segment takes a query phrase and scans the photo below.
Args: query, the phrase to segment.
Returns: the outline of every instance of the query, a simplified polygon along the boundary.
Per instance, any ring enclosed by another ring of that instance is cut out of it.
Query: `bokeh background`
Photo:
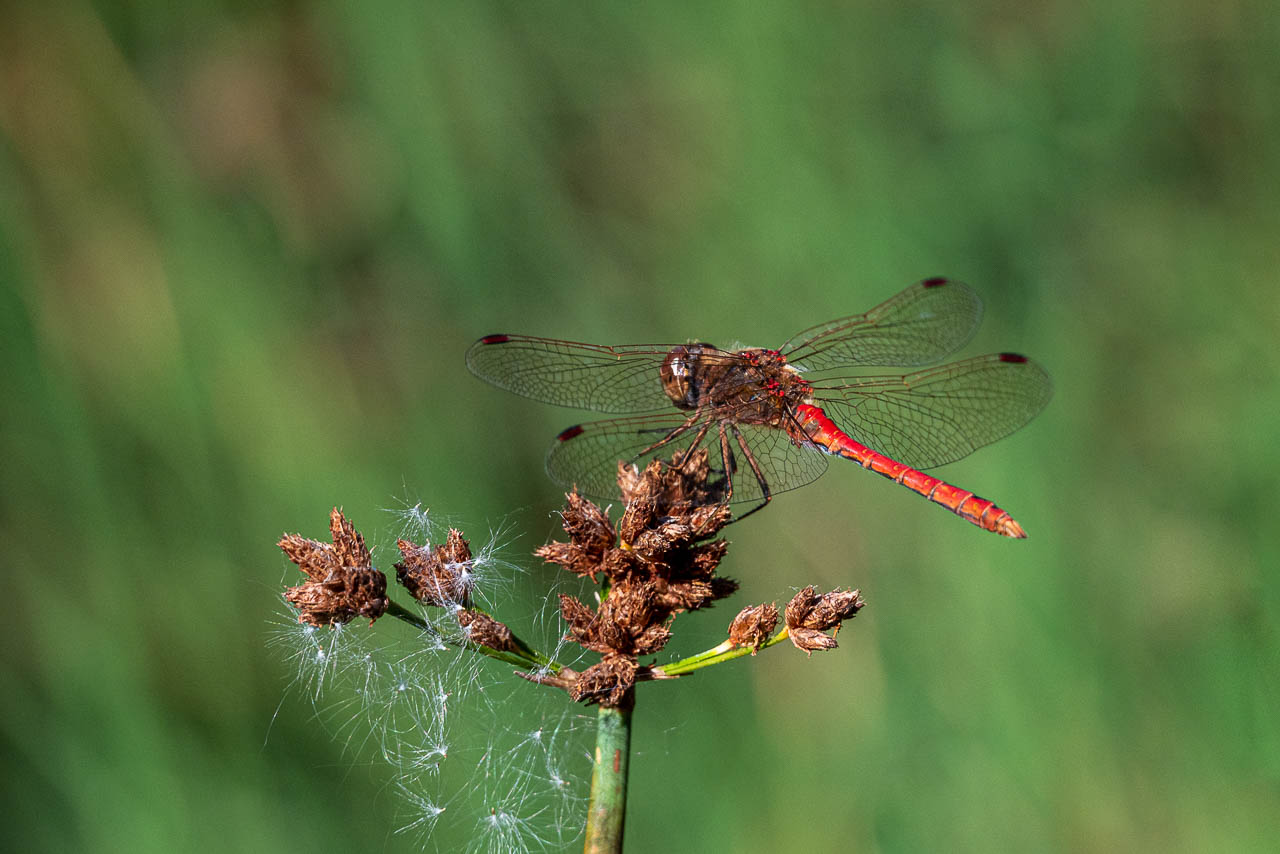
[[[328,508],[340,503],[385,555],[399,529],[395,510],[421,502],[478,535],[506,523],[507,556],[527,567],[528,589],[507,601],[514,626],[534,619],[548,572],[525,554],[554,534],[560,493],[541,471],[546,444],[582,416],[503,394],[466,374],[461,353],[478,335],[504,330],[608,342],[706,340],[774,345],[808,324],[866,309],[920,277],[946,274],[972,283],[988,303],[985,325],[969,351],[1024,350],[1046,365],[1056,381],[1052,405],[1019,434],[940,472],[1009,508],[1031,534],[1023,543],[988,536],[884,481],[845,465],[736,528],[725,570],[744,585],[727,607],[677,620],[673,655],[714,644],[739,604],[786,598],[801,584],[861,586],[871,606],[840,635],[841,650],[809,659],[786,648],[639,692],[628,840],[633,851],[1271,851],[1280,835],[1280,593],[1276,490],[1280,464],[1280,205],[1280,35],[1274,10],[1259,2],[675,4],[83,2],[0,5],[0,427],[7,628],[2,650],[0,847],[7,851],[416,850],[385,767],[313,708],[286,652],[267,643],[283,622],[278,589],[297,576],[273,544],[284,530],[323,536]],[[489,805],[462,792],[428,847],[466,848]],[[532,687],[502,710],[519,726]]]

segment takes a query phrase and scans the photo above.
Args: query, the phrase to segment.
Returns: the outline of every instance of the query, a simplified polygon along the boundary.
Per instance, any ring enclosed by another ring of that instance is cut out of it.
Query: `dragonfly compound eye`
[[[697,407],[692,381],[692,370],[696,357],[689,346],[680,345],[671,349],[663,360],[660,370],[660,376],[664,391],[676,406],[682,409],[691,409]]]

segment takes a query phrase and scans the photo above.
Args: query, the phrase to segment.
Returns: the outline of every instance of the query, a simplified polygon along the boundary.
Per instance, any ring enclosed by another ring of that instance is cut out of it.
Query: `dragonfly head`
[[[717,348],[707,343],[695,343],[673,347],[665,357],[659,371],[664,391],[676,406],[682,409],[695,409],[699,401],[699,391],[702,385],[702,376],[708,356],[723,353]]]

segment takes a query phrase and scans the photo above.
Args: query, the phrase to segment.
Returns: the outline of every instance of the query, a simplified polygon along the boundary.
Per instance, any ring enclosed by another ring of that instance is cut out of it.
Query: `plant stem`
[[[702,668],[752,654],[752,647],[748,645],[729,647],[726,643],[676,662],[651,668],[653,678],[659,679],[680,676]],[[787,639],[790,635],[786,626],[760,645],[759,649],[765,649]]]
[[[512,639],[518,650],[512,652],[492,649],[479,644],[467,643],[463,646],[500,661],[520,667],[526,670],[536,670],[544,668],[553,673],[559,673],[564,666],[530,647],[521,640],[513,635]],[[386,614],[408,623],[421,631],[439,636],[439,631],[417,615],[395,602],[391,600]],[[446,643],[451,642],[446,638],[442,638]]]
[[[388,615],[408,623],[423,632],[434,633],[434,628],[429,624],[418,616],[402,606],[393,600],[389,600],[389,604],[387,612]]]
[[[632,712],[634,705],[634,692],[630,691],[620,707],[599,706],[598,726],[584,849],[585,854],[615,854],[622,851],[629,766],[629,754]]]

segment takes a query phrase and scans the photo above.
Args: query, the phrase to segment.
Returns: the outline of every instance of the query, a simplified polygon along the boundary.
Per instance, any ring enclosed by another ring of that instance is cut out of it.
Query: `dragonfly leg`
[[[735,439],[750,467],[762,493],[762,502],[738,517],[733,521],[739,521],[762,509],[770,503],[772,496],[767,480],[761,470],[758,462],[738,429],[733,425],[729,425]]]
[[[733,475],[736,471],[736,461],[728,440],[728,435],[723,422],[718,422],[718,431],[725,485],[721,503],[726,504],[731,502],[733,494]]]
[[[732,474],[736,469],[736,461],[728,437],[724,422],[717,422],[718,434],[723,471],[724,485],[722,494],[718,503],[722,506],[728,505],[731,501],[733,492],[733,481]],[[696,531],[700,536],[707,525],[712,520],[709,516],[704,524]],[[700,433],[700,437],[705,434],[710,424],[709,420]],[[694,442],[690,449],[695,448],[699,442]]]
[[[683,424],[671,430],[661,439],[638,452],[632,459],[633,464],[645,456],[675,441],[691,429],[696,422],[695,418],[691,417]],[[685,451],[685,455],[701,441],[709,426],[710,422],[706,422],[699,430],[690,448]],[[684,458],[682,457],[677,465],[683,464]]]
[[[673,457],[672,465],[677,468],[683,467],[689,456],[702,441],[711,426],[711,420],[706,420],[698,430],[693,439],[684,450],[677,462]],[[667,443],[688,430],[696,421],[696,417],[691,417],[684,425],[661,442],[642,453],[647,453]]]

